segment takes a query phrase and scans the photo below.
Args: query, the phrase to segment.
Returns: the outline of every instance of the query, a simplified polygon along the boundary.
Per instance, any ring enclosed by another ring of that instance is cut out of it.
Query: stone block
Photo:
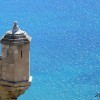
[[[14,50],[14,54],[18,54],[18,50]]]

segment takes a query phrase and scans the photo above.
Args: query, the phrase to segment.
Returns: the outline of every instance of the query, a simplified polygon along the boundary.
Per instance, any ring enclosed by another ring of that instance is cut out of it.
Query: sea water
[[[100,98],[99,97],[95,97],[97,93],[100,93],[100,1],[98,0],[1,0],[0,3],[0,36],[4,35],[6,31],[10,30],[13,26],[13,22],[17,20],[21,29],[24,30],[32,37],[30,57],[31,76],[33,77],[33,80],[30,88],[23,95],[18,98],[18,100],[99,100]]]

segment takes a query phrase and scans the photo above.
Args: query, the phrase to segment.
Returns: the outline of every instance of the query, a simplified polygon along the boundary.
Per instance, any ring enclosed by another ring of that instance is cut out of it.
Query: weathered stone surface
[[[2,81],[1,79],[0,84],[0,98],[3,98],[1,99],[0,100],[5,100],[3,99],[10,100],[12,100],[12,98],[16,98],[25,92],[25,89],[26,91],[29,87],[31,83],[32,82],[26,81],[28,82],[22,82],[12,83],[14,82],[11,83],[6,81]],[[7,99],[7,98],[8,98],[9,99]]]

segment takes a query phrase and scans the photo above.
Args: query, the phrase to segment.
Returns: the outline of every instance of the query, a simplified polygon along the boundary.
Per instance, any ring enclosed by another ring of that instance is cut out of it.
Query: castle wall
[[[27,44],[19,46],[18,49],[18,53],[19,51],[18,55],[16,55],[18,58],[16,62],[15,61],[15,66],[17,66],[15,70],[16,71],[15,74],[16,77],[15,78],[16,81],[21,80],[26,81],[24,80],[29,80],[29,75],[30,77],[29,72],[30,72],[29,69],[30,71],[29,67],[30,69],[29,62],[29,51],[30,47],[29,49],[30,44],[28,42]],[[22,52],[22,58],[21,55],[21,50]],[[18,76],[18,77],[17,78],[17,76]],[[22,76],[22,77],[21,78],[21,76]]]
[[[7,80],[10,79],[11,81],[14,75],[10,76],[12,75],[8,75],[14,71],[12,71],[13,69],[9,67],[9,58],[7,56],[7,49],[9,49],[9,46],[7,45],[2,45],[2,78],[3,80]],[[10,78],[8,77],[11,76]],[[10,69],[11,69],[11,70],[10,71]]]
[[[16,81],[24,81],[29,80],[30,73],[29,72],[30,68],[29,64],[30,66],[29,62],[30,64],[29,60],[30,56],[29,58],[30,54],[29,56],[30,51],[29,53],[30,48],[30,44],[28,42],[27,44],[21,45],[17,45],[11,46],[7,45],[3,45],[2,50],[2,68],[1,70],[2,74],[2,78],[3,80]]]

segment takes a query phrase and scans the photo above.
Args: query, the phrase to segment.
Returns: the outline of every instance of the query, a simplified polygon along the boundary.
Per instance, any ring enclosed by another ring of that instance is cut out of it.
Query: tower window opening
[[[21,51],[21,59],[22,57],[22,49]]]

